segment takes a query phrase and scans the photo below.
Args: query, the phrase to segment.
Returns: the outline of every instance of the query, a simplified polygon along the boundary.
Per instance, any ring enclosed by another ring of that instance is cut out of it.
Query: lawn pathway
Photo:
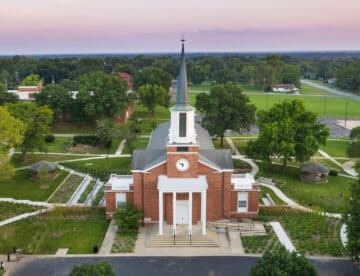
[[[119,156],[121,156],[123,150],[125,146],[126,140],[127,139],[123,139],[120,144],[117,150],[114,155]]]
[[[270,222],[270,224],[274,230],[274,231],[278,238],[280,243],[290,252],[296,252],[296,250],[293,244],[285,231],[282,226],[279,222],[276,222],[272,221],[274,222]]]
[[[86,188],[91,182],[93,178],[89,175],[85,175],[84,179],[82,181],[73,194],[69,200],[68,199],[67,205],[70,206],[78,205],[78,201],[80,197]]]
[[[117,226],[114,219],[112,219],[110,223],[107,231],[101,246],[98,254],[102,255],[106,255],[111,254],[111,251],[114,240],[115,239],[118,227]]]
[[[21,214],[8,219],[6,219],[2,221],[0,221],[0,227],[17,221],[28,218],[32,216],[35,216],[42,213],[46,212],[50,210],[50,208],[46,209],[43,209],[36,211],[28,213]]]

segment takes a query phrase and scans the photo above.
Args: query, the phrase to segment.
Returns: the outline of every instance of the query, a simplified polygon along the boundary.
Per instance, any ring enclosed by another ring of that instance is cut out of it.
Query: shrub
[[[255,266],[251,268],[250,273],[251,276],[276,275],[286,275],[299,276],[306,275],[308,276],[317,275],[317,272],[313,264],[303,256],[299,255],[295,252],[291,253],[286,250],[282,245],[276,250],[271,253],[268,249],[264,254],[260,260],[258,260]]]
[[[137,207],[130,203],[126,203],[125,205],[117,209],[114,217],[118,226],[120,231],[123,233],[137,232],[140,218],[141,219],[142,215],[142,211],[140,211]]]
[[[47,135],[46,135],[44,139],[45,141],[45,142],[49,143],[53,143],[55,140],[55,136],[51,134]]]
[[[336,170],[331,169],[329,173],[330,176],[338,176],[338,171]]]
[[[347,149],[347,153],[349,157],[357,158],[360,157],[360,140],[358,141],[353,142],[350,144],[349,145]]]
[[[95,276],[115,276],[115,273],[110,263],[103,261],[105,262],[93,263],[86,263],[74,266],[70,274],[68,275],[73,276],[86,276],[90,275]]]
[[[99,144],[99,140],[97,136],[95,135],[78,135],[80,136],[75,136],[73,137],[73,141],[74,147],[77,144],[85,144],[95,146]]]
[[[244,161],[237,159],[233,159],[233,162],[234,168],[243,169],[251,169],[251,168],[250,164]]]

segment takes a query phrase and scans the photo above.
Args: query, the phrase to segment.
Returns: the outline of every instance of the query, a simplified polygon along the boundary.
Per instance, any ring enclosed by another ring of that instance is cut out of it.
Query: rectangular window
[[[117,193],[116,196],[116,208],[118,208],[125,205],[126,203],[126,193]]]
[[[179,116],[179,136],[182,137],[186,137],[187,133],[186,135],[186,118],[187,120],[186,115],[186,113],[180,113]]]
[[[238,192],[238,202],[237,211],[238,213],[243,212],[247,212],[248,210],[248,193],[246,192]]]
[[[177,152],[188,152],[188,147],[177,147]]]

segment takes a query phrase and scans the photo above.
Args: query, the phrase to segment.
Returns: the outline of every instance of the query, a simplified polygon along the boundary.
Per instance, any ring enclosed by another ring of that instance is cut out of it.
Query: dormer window
[[[179,137],[185,137],[187,136],[186,129],[187,122],[185,121],[187,120],[186,113],[180,113],[179,116]]]

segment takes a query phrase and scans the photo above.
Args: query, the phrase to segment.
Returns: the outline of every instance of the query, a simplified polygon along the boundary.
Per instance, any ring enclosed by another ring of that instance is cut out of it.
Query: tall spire
[[[186,64],[185,59],[184,44],[185,40],[183,36],[181,40],[182,45],[182,49],[181,53],[180,64],[178,79],[177,84],[176,105],[178,107],[183,106],[187,106],[188,104],[188,97],[187,92],[188,88],[187,85],[187,79]]]

